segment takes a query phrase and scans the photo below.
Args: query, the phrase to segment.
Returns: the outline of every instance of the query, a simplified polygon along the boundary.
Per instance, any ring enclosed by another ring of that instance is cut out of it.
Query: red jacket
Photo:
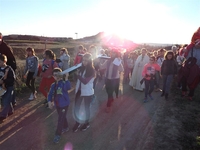
[[[84,53],[83,52],[81,53],[82,52],[78,52],[76,56],[74,61],[74,65],[76,65],[82,62],[82,57]]]

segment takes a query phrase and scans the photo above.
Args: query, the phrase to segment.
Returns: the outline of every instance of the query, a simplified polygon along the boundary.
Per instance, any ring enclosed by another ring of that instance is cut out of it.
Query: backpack
[[[55,60],[52,60],[51,63],[52,70],[53,68],[53,67]],[[44,72],[44,68],[45,67],[41,66],[41,71]],[[43,59],[43,63],[45,60],[46,59]]]

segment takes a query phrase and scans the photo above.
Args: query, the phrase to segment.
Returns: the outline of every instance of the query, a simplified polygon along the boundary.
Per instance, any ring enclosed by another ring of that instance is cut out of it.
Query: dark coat
[[[169,60],[164,60],[161,67],[161,75],[176,75],[178,70],[178,66],[175,60],[173,59]]]
[[[15,71],[17,67],[16,66],[16,62],[15,58],[13,54],[13,51],[11,47],[7,45],[7,42],[6,44],[3,40],[2,43],[0,45],[0,53],[6,55],[7,57],[7,65],[11,66],[14,71]]]

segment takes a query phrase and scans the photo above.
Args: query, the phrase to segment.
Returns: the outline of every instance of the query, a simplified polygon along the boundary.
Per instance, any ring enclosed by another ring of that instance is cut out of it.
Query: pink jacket
[[[161,68],[160,67],[157,63],[151,64],[149,63],[145,65],[142,72],[142,75],[145,79],[150,80],[151,79],[150,75],[151,77],[151,74],[155,75],[156,71],[160,71]],[[147,75],[149,76],[146,76]]]

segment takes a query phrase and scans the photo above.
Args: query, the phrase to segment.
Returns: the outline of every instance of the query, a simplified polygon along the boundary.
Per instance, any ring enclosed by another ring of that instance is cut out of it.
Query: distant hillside
[[[99,32],[98,34],[78,39],[69,38],[65,37],[48,37],[29,35],[12,35],[4,36],[3,38],[13,49],[14,54],[21,59],[25,59],[25,50],[28,46],[33,47],[38,55],[38,56],[42,58],[42,54],[45,48],[46,49],[50,49],[54,51],[58,56],[60,48],[65,47],[68,49],[69,53],[72,57],[76,54],[77,48],[79,45],[83,45],[84,47],[88,49],[90,45],[94,45],[98,47],[103,47],[101,48],[108,49],[113,48],[130,50],[139,49],[144,47],[148,49],[146,50],[151,50],[161,48],[171,49],[172,45],[168,44],[145,43],[143,43],[137,44],[132,41],[124,38],[118,37],[117,35],[111,34],[113,35],[108,35],[103,32]]]

